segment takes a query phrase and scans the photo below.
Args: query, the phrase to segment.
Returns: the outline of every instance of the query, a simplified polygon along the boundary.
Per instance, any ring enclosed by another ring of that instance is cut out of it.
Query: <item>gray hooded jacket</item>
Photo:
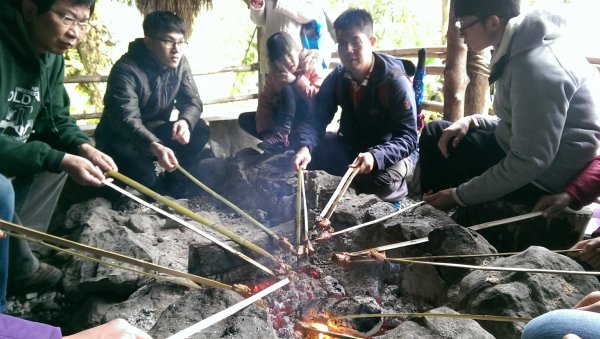
[[[565,22],[561,17],[545,12],[532,12],[510,20],[498,50],[495,54],[492,63],[507,55],[508,62],[503,72],[495,84],[496,91],[493,105],[496,116],[477,116],[480,128],[494,130],[497,142],[507,154],[505,158],[482,174],[459,186],[456,192],[460,200],[468,206],[500,197],[531,183],[551,193],[563,191],[569,180],[597,155],[600,142],[600,73],[561,36],[560,31]]]

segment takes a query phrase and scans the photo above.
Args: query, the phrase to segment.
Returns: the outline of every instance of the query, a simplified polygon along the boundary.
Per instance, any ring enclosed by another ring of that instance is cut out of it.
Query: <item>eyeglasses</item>
[[[188,42],[184,40],[179,41],[175,41],[167,39],[160,39],[155,37],[151,37],[151,39],[161,42],[164,47],[170,50],[174,49],[176,45],[177,49],[183,49],[188,46]]]
[[[351,39],[352,40],[346,41],[342,41],[338,40],[337,46],[338,50],[343,50],[347,48],[349,46],[354,50],[356,50],[362,48],[363,42],[363,41],[360,37],[356,36]]]
[[[465,25],[460,21],[456,21],[455,24],[455,26],[458,30],[460,35],[463,36],[465,35],[466,30],[480,22],[484,21],[488,18],[486,17],[481,17],[476,20],[472,22]]]
[[[78,26],[80,30],[85,31],[88,29],[89,25],[89,20],[81,20],[81,21],[74,18],[57,10],[50,8],[50,11],[55,13],[59,16],[61,21],[63,25],[70,27],[73,27]]]

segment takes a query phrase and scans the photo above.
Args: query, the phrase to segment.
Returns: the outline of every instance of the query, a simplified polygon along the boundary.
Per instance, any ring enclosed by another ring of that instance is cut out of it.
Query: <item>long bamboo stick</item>
[[[243,217],[262,230],[277,241],[279,237],[272,231],[272,230],[265,226],[234,204],[214,191],[205,184],[201,182],[190,173],[182,167],[178,165],[177,169],[198,186],[214,197],[228,206],[238,213]]]
[[[358,172],[358,168],[350,168],[351,172],[350,175],[344,184],[338,195],[335,198],[331,206],[325,215],[324,219],[329,220],[335,209],[341,200],[342,196],[343,196],[350,185],[353,179],[356,175]]]
[[[302,216],[301,210],[302,206],[302,187],[301,183],[302,177],[302,168],[299,168],[297,174],[297,183],[296,206],[296,246],[299,248],[302,244],[302,240],[301,236],[302,230],[302,226],[301,222]]]
[[[522,252],[505,252],[503,253],[493,253],[471,254],[446,255],[432,256],[404,257],[398,259],[413,260],[417,260],[421,261],[443,259],[462,259],[471,258],[492,257],[507,256],[516,255]],[[556,250],[551,252],[561,254],[564,253],[573,253],[582,252],[582,249],[570,249],[568,250]],[[371,259],[360,259],[349,261],[352,263],[359,263],[374,262],[377,260]],[[397,259],[395,258],[389,258],[392,259]]]
[[[267,295],[281,288],[291,281],[287,278],[286,278],[270,286],[250,297],[226,309],[215,314],[167,338],[168,339],[182,339],[187,338],[216,323],[223,320],[236,313]]]
[[[201,230],[195,226],[174,215],[163,210],[131,194],[125,190],[105,179],[104,185],[108,186],[139,203],[172,220],[186,227],[192,231],[209,240],[231,253],[246,261],[267,273],[271,275],[275,275],[271,270],[237,250],[211,235]]]
[[[505,267],[483,266],[442,262],[434,262],[418,260],[411,260],[399,258],[387,258],[384,260],[391,262],[406,263],[427,265],[448,267],[468,269],[488,271],[499,271],[514,272],[535,273],[548,274],[571,275],[583,275],[600,276],[600,271],[582,271],[560,270],[529,268]]]
[[[416,203],[404,208],[390,214],[374,220],[367,222],[348,228],[335,232],[331,235],[333,236],[344,233],[353,231],[360,228],[374,224],[375,224],[390,218],[406,211],[424,204],[424,200],[420,202]]]
[[[355,256],[362,255],[374,250],[379,252],[393,249],[406,247],[427,242],[428,242],[428,237],[419,238],[411,240],[398,243],[386,245],[354,252],[347,254],[350,256]],[[484,223],[468,227],[469,229],[474,230],[479,230],[489,228],[508,223],[527,219],[543,215],[541,211],[537,212],[533,212],[517,216]]]
[[[382,314],[356,314],[330,317],[328,321],[347,319],[372,318],[389,317],[440,317],[451,318],[466,319],[481,320],[501,322],[527,322],[531,320],[531,318],[514,317],[503,316],[487,315],[465,314],[430,313],[386,313]]]
[[[348,168],[348,169],[340,181],[334,192],[330,198],[326,205],[323,209],[320,214],[320,218],[325,218],[325,217],[329,212],[329,210],[342,189],[345,183],[353,172],[353,168]]]
[[[188,279],[200,284],[212,287],[232,290],[233,286],[229,285],[213,280],[188,273],[182,272],[166,267],[113,252],[90,246],[55,236],[26,227],[15,224],[4,220],[0,220],[0,228],[9,230],[16,233],[38,240],[50,243],[55,245],[62,246],[111,259],[139,267],[145,269],[167,274],[174,276]]]
[[[162,203],[172,208],[179,213],[199,222],[226,236],[239,244],[253,251],[254,252],[270,259],[274,262],[278,261],[273,255],[256,245],[241,237],[223,226],[213,222],[197,214],[190,210],[167,198],[162,196],[137,182],[117,172],[110,170],[106,174],[126,184],[147,195],[153,199]]]

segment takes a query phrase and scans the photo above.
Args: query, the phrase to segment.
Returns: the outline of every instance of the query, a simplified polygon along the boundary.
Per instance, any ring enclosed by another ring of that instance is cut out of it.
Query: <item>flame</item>
[[[329,329],[327,325],[319,323],[311,323],[310,326],[318,331],[328,331]],[[318,338],[319,339],[323,339],[328,338],[330,337],[323,334],[324,333],[319,333]]]

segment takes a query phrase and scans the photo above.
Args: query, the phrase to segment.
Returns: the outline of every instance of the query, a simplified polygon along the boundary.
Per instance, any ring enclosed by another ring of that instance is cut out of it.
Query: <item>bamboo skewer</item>
[[[335,209],[341,200],[342,196],[343,196],[350,185],[353,179],[356,175],[358,172],[358,168],[349,168],[350,174],[346,181],[344,183],[339,193],[335,198],[329,209],[327,211],[324,217],[325,220],[329,220]]]
[[[481,320],[503,322],[527,322],[531,320],[531,318],[512,317],[504,316],[487,315],[465,314],[430,313],[389,313],[385,314],[360,314],[337,316],[329,318],[328,321],[345,319],[371,318],[388,317],[440,317],[465,319]]]
[[[372,251],[376,251],[380,252],[398,248],[401,248],[423,243],[428,242],[428,237],[423,237],[398,243],[386,245],[354,252],[347,254],[350,256],[356,256],[366,254]],[[538,212],[533,212],[513,217],[498,220],[484,223],[467,227],[468,228],[475,231],[483,229],[489,228],[508,223],[528,219],[543,215],[541,211]]]
[[[305,249],[307,256],[314,250],[310,242],[309,237],[308,214],[306,194],[303,172],[304,171],[300,170],[300,181],[302,193],[303,214],[304,232],[304,243]]]
[[[187,171],[185,169],[178,165],[177,168],[180,171],[188,178],[198,186],[204,190],[223,203],[231,208],[253,224],[258,227],[270,236],[276,240],[280,238],[272,230],[265,226],[234,204],[214,191],[194,177],[194,176]]]
[[[486,257],[507,256],[516,255],[522,252],[506,252],[504,253],[489,253],[477,254],[455,255],[450,255],[428,256],[411,257],[393,258],[388,259],[394,259],[415,260],[424,261],[440,259],[454,259],[477,258]],[[573,253],[582,252],[582,249],[570,249],[568,250],[556,250],[551,252],[559,254],[568,253]],[[372,262],[377,261],[372,259],[359,259],[350,261],[350,263],[361,263]],[[387,260],[387,258],[383,260]]]
[[[253,251],[254,252],[270,259],[274,262],[278,261],[273,255],[256,245],[241,237],[223,226],[213,222],[197,214],[190,210],[167,198],[162,196],[137,182],[117,172],[110,170],[106,174],[126,184],[147,195],[153,199],[162,203],[172,208],[179,213],[184,215],[207,226],[231,239],[241,245]]]
[[[600,271],[580,271],[560,270],[544,269],[528,268],[506,267],[484,266],[480,266],[464,264],[460,264],[441,262],[434,262],[418,260],[411,260],[399,258],[388,258],[384,260],[391,262],[406,263],[427,265],[448,267],[468,269],[488,271],[522,272],[527,273],[555,274],[570,275],[583,275],[600,276]]]
[[[424,200],[420,202],[416,203],[404,208],[390,214],[374,220],[367,222],[348,228],[335,232],[331,235],[333,236],[344,233],[356,230],[361,228],[367,226],[378,223],[382,221],[390,218],[406,211],[424,204]]]
[[[245,308],[258,300],[290,283],[290,279],[286,278],[266,288],[252,296],[224,310],[212,315],[189,327],[167,338],[168,339],[182,339],[187,338],[216,323],[223,320]]]
[[[185,278],[200,284],[217,288],[233,290],[235,287],[220,282],[188,273],[182,272],[166,267],[109,251],[86,245],[62,238],[2,220],[0,220],[0,224],[1,228],[38,240],[59,246],[64,246],[69,248],[79,250],[94,255],[96,255],[132,265],[148,270],[152,270],[156,272],[168,274],[177,277]]]
[[[201,230],[195,226],[178,217],[159,208],[131,194],[125,190],[107,180],[104,180],[103,184],[110,187],[124,195],[143,205],[164,216],[169,218],[186,227],[192,231],[209,240],[226,250],[271,275],[275,275],[272,271],[266,267],[247,256],[241,252],[236,250],[230,246],[211,235]]]
[[[341,190],[345,183],[352,174],[353,173],[353,169],[352,168],[348,168],[348,169],[342,178],[331,197],[324,208],[319,215],[320,219],[325,219],[325,216],[328,214],[331,207],[333,203],[336,198],[340,193]]]
[[[302,205],[302,187],[301,183],[302,179],[302,170],[303,169],[299,168],[297,174],[297,183],[296,206],[296,243],[297,248],[296,253],[299,254],[303,253],[302,246],[302,239],[301,235],[302,231],[302,222],[301,224],[302,216],[302,211],[301,213]]]

